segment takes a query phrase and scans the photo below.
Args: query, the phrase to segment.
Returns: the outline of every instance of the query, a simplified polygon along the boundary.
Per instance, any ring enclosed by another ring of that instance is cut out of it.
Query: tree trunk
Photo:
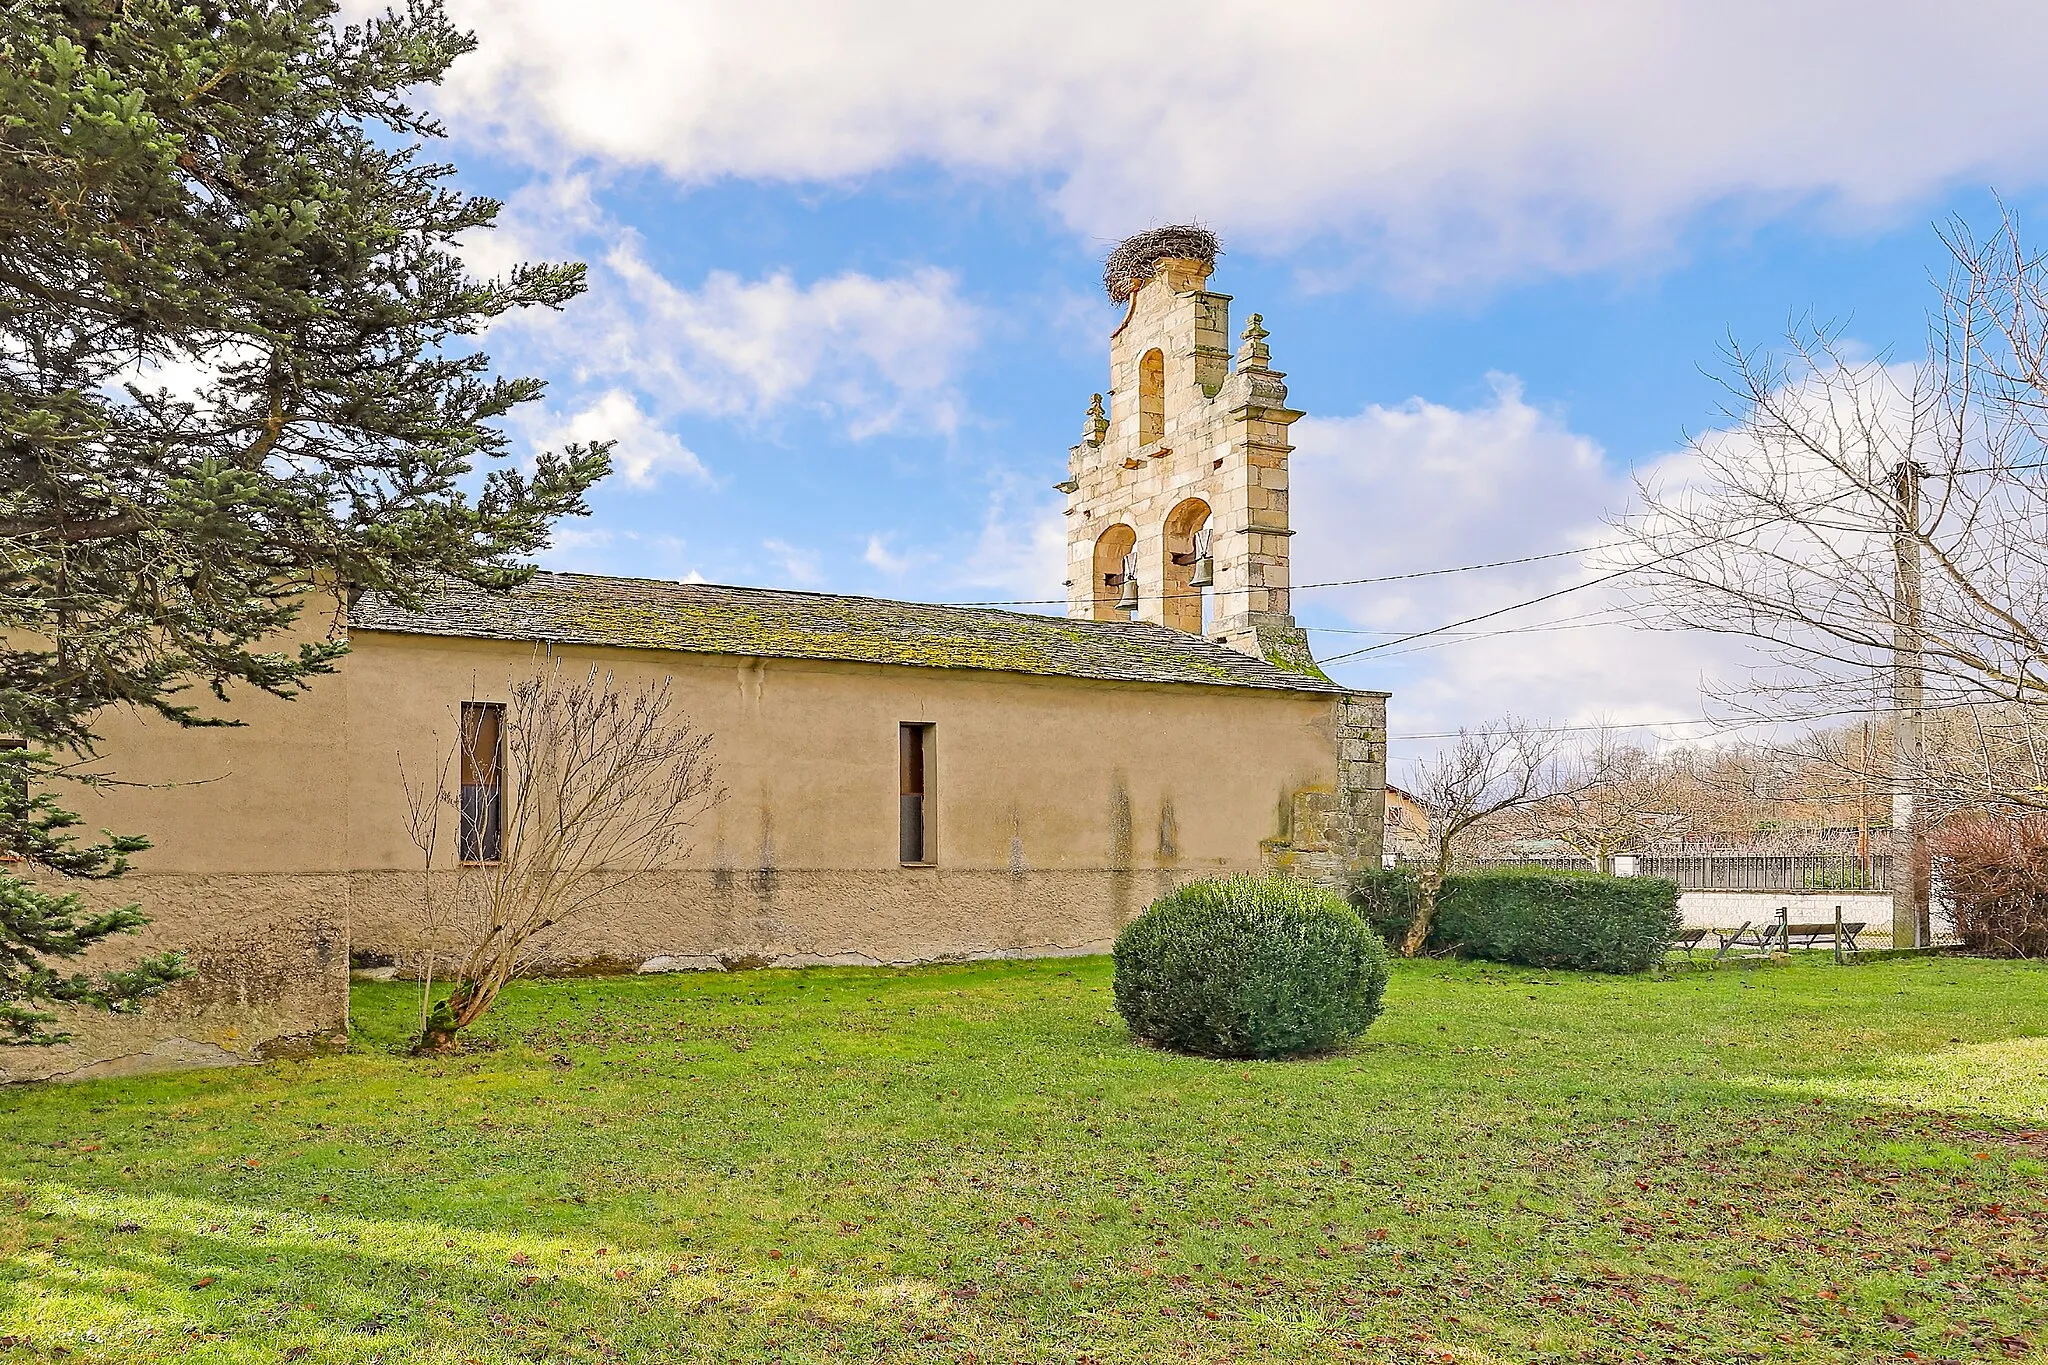
[[[1409,958],[1419,957],[1426,943],[1433,924],[1437,901],[1446,872],[1444,864],[1441,859],[1437,866],[1425,869],[1418,873],[1418,901],[1416,911],[1401,948],[1402,956]]]
[[[432,993],[434,958],[434,948],[430,945],[423,952],[421,997],[419,1015],[419,1029],[422,1039],[426,1036],[429,1027]]]
[[[443,1055],[457,1051],[459,1047],[459,1033],[454,1029],[441,1027],[434,1023],[430,1023],[412,1049],[412,1054],[418,1056]]]
[[[414,1055],[445,1054],[459,1049],[459,1032],[470,1025],[487,1009],[497,993],[496,989],[474,980],[459,981],[449,996],[434,1004],[413,1050]]]

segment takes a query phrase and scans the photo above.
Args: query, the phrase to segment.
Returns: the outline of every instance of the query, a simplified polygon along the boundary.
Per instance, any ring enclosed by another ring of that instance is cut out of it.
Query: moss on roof
[[[353,630],[587,644],[743,656],[822,659],[919,667],[984,670],[1125,681],[1202,684],[1335,693],[1348,690],[1321,676],[1282,668],[1196,636],[1152,624],[1084,621],[988,608],[942,606],[871,598],[641,579],[541,573],[520,587],[502,593],[448,579],[415,611],[379,594],[366,594],[350,613]]]

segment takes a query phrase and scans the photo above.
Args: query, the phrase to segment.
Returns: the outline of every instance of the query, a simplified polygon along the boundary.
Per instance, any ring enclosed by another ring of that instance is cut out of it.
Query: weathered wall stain
[[[1133,882],[1132,869],[1134,836],[1128,778],[1121,768],[1111,774],[1107,828],[1110,877],[1109,896],[1111,913],[1114,923],[1120,926],[1132,917]]]
[[[87,953],[77,965],[89,972],[122,965],[139,955],[172,947],[183,951],[196,974],[148,1003],[139,1014],[119,1016],[58,1006],[56,1012],[75,1041],[52,1048],[0,1048],[0,1082],[58,1078],[76,1079],[259,1060],[284,1039],[327,1051],[346,1044],[350,897],[347,877],[315,875],[239,876],[154,876],[139,870],[112,884],[76,886],[95,910],[139,900],[152,920],[138,937],[119,936]],[[412,876],[410,896],[418,896],[418,877]]]
[[[1162,795],[1158,812],[1153,895],[1155,899],[1170,894],[1180,882],[1178,870],[1180,859],[1178,823],[1174,803],[1170,796]]]
[[[736,935],[718,907],[712,870],[658,873],[637,880],[557,941],[549,971],[567,971],[586,961],[632,964],[655,971],[740,965],[890,964],[1105,952],[1123,923],[1103,889],[1109,877],[1134,875],[1097,866],[1062,869],[915,870],[915,874],[779,869],[766,920],[749,919],[747,935]],[[365,937],[390,945],[402,977],[415,974],[423,952],[418,879],[400,874],[360,874],[352,895]],[[452,930],[444,936],[448,953],[460,944]]]

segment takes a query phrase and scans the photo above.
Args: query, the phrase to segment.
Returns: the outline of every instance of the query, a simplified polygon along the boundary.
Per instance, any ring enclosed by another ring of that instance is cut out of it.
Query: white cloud
[[[608,549],[621,540],[633,540],[638,538],[631,532],[622,533],[606,527],[581,527],[559,523],[550,533],[549,554],[570,560],[577,556]]]
[[[825,580],[818,551],[796,546],[778,539],[767,539],[762,542],[762,547],[776,562],[776,566],[783,581],[794,586],[807,588],[821,586]]]
[[[559,423],[542,420],[534,435],[535,446],[554,447],[574,442],[617,441],[612,453],[615,470],[632,486],[643,489],[654,488],[663,473],[677,473],[701,483],[712,484],[712,476],[700,459],[672,434],[643,413],[633,396],[615,387]]]
[[[901,577],[929,557],[917,552],[899,553],[890,548],[895,533],[869,535],[863,555],[864,562],[889,577]]]
[[[471,270],[485,277],[503,277],[522,262],[564,259],[574,254],[576,243],[616,234],[616,226],[598,205],[590,175],[581,173],[536,178],[527,182],[507,201],[492,227],[466,232],[459,240],[460,253]]]
[[[559,571],[600,574],[628,574],[695,582],[706,581],[702,573],[692,565],[686,542],[679,537],[600,525],[560,523],[550,532],[551,545],[536,558],[542,568]]]
[[[957,591],[986,594],[989,600],[1018,601],[1020,610],[1058,614],[1065,599],[1066,530],[1059,502],[1030,495],[1020,480],[1003,480],[992,490],[980,530],[951,577]]]
[[[851,271],[803,283],[786,270],[747,280],[728,271],[711,271],[695,288],[677,284],[650,263],[641,237],[597,208],[586,176],[534,182],[512,197],[496,231],[475,233],[463,245],[471,267],[489,274],[524,259],[584,256],[590,261],[590,293],[560,314],[530,311],[507,319],[494,330],[494,343],[534,348],[536,359],[582,388],[632,383],[644,408],[662,417],[684,414],[766,421],[795,406],[824,414],[856,438],[903,430],[951,432],[960,420],[961,404],[955,385],[961,362],[977,345],[980,319],[951,272],[925,266],[882,277]]]
[[[725,271],[712,271],[697,290],[679,289],[647,265],[630,236],[613,249],[606,262],[634,300],[633,341],[661,339],[656,345],[615,352],[610,358],[686,410],[729,416],[760,417],[783,405],[801,402],[842,417],[855,438],[909,427],[949,432],[957,423],[957,399],[949,392],[957,361],[974,343],[973,311],[959,296],[953,274],[927,266],[890,279],[849,272],[800,286],[786,271],[749,281]]]
[[[1465,410],[1415,399],[1337,419],[1306,418],[1295,425],[1292,469],[1293,579],[1298,583],[1335,581],[1576,550],[1613,539],[1603,518],[1626,507],[1632,485],[1608,466],[1598,445],[1526,399],[1518,380],[1494,375],[1491,400]],[[1394,681],[1394,733],[1432,732],[1512,713],[1556,723],[1657,721],[1701,715],[1700,681],[1749,667],[1744,647],[1727,639],[1649,632],[1635,625],[1618,585],[1593,587],[1409,644],[1392,643],[1402,634],[1429,630],[1593,579],[1603,570],[1597,553],[1395,583],[1303,591],[1295,600],[1297,618],[1362,634],[1313,633],[1322,659],[1387,641],[1386,647],[1335,666],[1345,679],[1365,686]]]
[[[1200,217],[1250,245],[1285,246],[1320,233],[1355,239],[1393,255],[1404,279],[1594,265],[1660,246],[1700,207],[1728,201],[1763,214],[1798,205],[1886,213],[1960,179],[2038,182],[2048,141],[2048,105],[2034,94],[2048,12],[2034,0],[1985,0],[1961,23],[1949,8],[1910,0],[1730,0],[1711,6],[1577,0],[1535,5],[1465,0],[1301,0],[1280,10],[1216,0],[1045,1],[1022,7],[905,0],[883,7],[800,0],[733,5],[694,0],[567,6],[545,0],[457,0],[455,17],[480,31],[481,52],[457,65],[439,99],[456,120],[548,165],[592,157],[601,165],[657,167],[688,185],[730,177],[826,182],[926,162],[963,174],[1035,177],[1075,229],[1106,241],[1152,222]]]
[[[906,594],[920,600],[987,602],[1033,612],[1060,614],[1064,601],[1065,533],[1060,501],[1031,492],[1035,482],[1000,473],[991,478],[980,523],[902,547],[898,530],[869,535],[862,557],[869,566],[892,579],[907,579]]]

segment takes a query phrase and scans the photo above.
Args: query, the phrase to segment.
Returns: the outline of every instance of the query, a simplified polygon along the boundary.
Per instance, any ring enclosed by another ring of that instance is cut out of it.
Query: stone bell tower
[[[1216,257],[1216,238],[1200,228],[1162,228],[1128,239],[1109,257],[1104,285],[1128,311],[1110,341],[1110,390],[1092,402],[1060,491],[1067,493],[1068,615],[1082,619],[1148,621],[1197,634],[1297,671],[1315,669],[1305,634],[1293,621],[1289,596],[1288,427],[1304,414],[1289,407],[1282,373],[1271,368],[1266,332],[1257,313],[1247,320],[1233,358],[1229,345],[1229,296],[1205,289]]]

